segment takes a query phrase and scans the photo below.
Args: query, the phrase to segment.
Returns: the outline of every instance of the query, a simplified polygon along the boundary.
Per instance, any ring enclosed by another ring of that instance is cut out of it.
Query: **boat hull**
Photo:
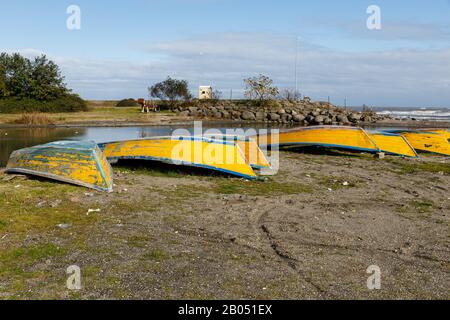
[[[272,146],[276,145],[283,146],[312,146],[336,148],[346,149],[360,151],[371,152],[375,153],[381,151],[380,150],[363,129],[354,127],[322,126],[315,127],[308,127],[280,132],[278,138],[278,142],[272,142],[272,136],[258,136],[258,142],[261,147],[265,145]]]
[[[246,160],[242,150],[236,143],[205,138],[187,137],[159,137],[158,138],[131,140],[107,143],[99,145],[107,159],[112,162],[122,159],[135,159],[157,161],[177,165],[190,166],[199,167],[222,172],[248,179],[255,179],[258,177]]]
[[[243,152],[246,160],[252,168],[258,169],[271,168],[270,163],[265,155],[260,148],[257,142],[252,138],[243,136],[233,135],[222,135],[212,134],[205,137],[216,140],[221,140],[231,142],[235,142],[240,148]]]
[[[414,149],[420,151],[450,156],[450,144],[446,136],[438,132],[418,131],[390,131],[401,135],[407,139],[407,140]]]
[[[418,155],[414,148],[410,145],[406,138],[400,135],[388,133],[378,132],[368,133],[369,136],[375,143],[381,151],[388,154],[407,157],[416,158],[418,157]]]
[[[38,176],[85,187],[101,191],[111,192],[113,187],[113,176],[111,168],[107,160],[94,142],[59,141],[51,143],[14,151],[11,155],[6,168],[6,173],[20,173]]]

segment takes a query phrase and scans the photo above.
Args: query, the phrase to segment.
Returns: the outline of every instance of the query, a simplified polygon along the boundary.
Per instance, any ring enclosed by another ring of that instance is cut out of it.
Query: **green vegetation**
[[[154,84],[152,87],[148,88],[149,94],[153,97],[159,99],[163,101],[168,101],[173,107],[176,101],[180,100],[184,101],[188,101],[192,99],[192,96],[189,91],[189,86],[187,80],[179,80],[168,77],[166,80],[159,83]]]
[[[413,174],[421,172],[442,173],[446,175],[450,175],[450,164],[446,163],[430,162],[416,162],[418,161],[412,162],[401,161],[394,159],[385,159],[388,161],[396,165],[402,174]]]
[[[46,112],[66,112],[87,111],[87,104],[79,96],[74,94],[67,88],[58,66],[44,55],[37,57],[32,60],[26,58],[17,53],[14,54],[0,53],[0,113]]]
[[[138,102],[134,99],[132,98],[128,98],[130,99],[124,99],[120,101],[116,104],[116,107],[138,107],[140,106]]]

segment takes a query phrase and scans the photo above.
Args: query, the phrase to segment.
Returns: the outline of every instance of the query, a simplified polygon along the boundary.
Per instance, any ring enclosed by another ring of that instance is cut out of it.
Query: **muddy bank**
[[[193,171],[147,163],[126,162],[115,167],[115,193],[105,194],[47,181],[0,176],[0,298],[45,298],[198,299],[351,299],[355,298],[374,299],[448,299],[450,255],[449,227],[450,197],[450,162],[448,158],[425,155],[419,160],[389,157],[380,161],[366,154],[310,149],[281,150],[279,174],[264,181],[251,182],[199,170]],[[83,290],[74,292],[65,287],[67,266],[76,264],[82,269]],[[382,273],[382,289],[374,291],[368,290],[366,269],[371,265],[379,265]],[[87,214],[90,208],[101,211]]]

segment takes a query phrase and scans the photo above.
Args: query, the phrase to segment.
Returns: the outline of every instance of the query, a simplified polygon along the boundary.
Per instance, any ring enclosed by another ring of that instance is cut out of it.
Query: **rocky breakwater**
[[[189,106],[181,106],[176,109],[180,116],[196,118],[194,119],[252,122],[259,122],[276,123],[286,125],[302,125],[306,126],[317,125],[351,125],[375,123],[387,118],[372,112],[357,112],[337,107],[327,102],[312,102],[308,99],[296,102],[284,101],[269,101],[259,104],[252,101],[223,101],[211,102],[199,101]]]

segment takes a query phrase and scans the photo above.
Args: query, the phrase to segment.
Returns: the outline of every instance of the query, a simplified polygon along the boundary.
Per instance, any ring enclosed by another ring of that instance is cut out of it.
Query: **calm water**
[[[11,153],[15,150],[59,140],[90,140],[98,143],[150,137],[171,135],[176,129],[184,129],[192,133],[194,128],[188,126],[184,127],[176,126],[154,126],[150,127],[122,127],[104,128],[98,127],[76,128],[22,128],[0,129],[0,167],[5,167]],[[227,125],[226,127],[218,128],[221,132],[225,132],[231,126]],[[233,128],[241,128],[244,130],[250,129],[244,126],[234,125]],[[265,129],[265,126],[259,126],[254,129]],[[204,131],[212,127],[203,126]]]
[[[186,129],[186,134],[194,131],[192,126],[154,126],[150,127],[116,127],[108,128],[97,127],[75,128],[22,128],[0,129],[0,167],[5,167],[11,153],[15,150],[59,140],[90,140],[99,143],[141,138],[171,135],[176,129]],[[213,127],[226,134],[226,128],[243,129],[243,133],[252,128],[257,130],[264,129],[269,129],[264,124],[249,126],[234,124],[217,124]],[[203,132],[212,128],[212,125],[203,124]],[[371,130],[382,129],[372,127]]]

